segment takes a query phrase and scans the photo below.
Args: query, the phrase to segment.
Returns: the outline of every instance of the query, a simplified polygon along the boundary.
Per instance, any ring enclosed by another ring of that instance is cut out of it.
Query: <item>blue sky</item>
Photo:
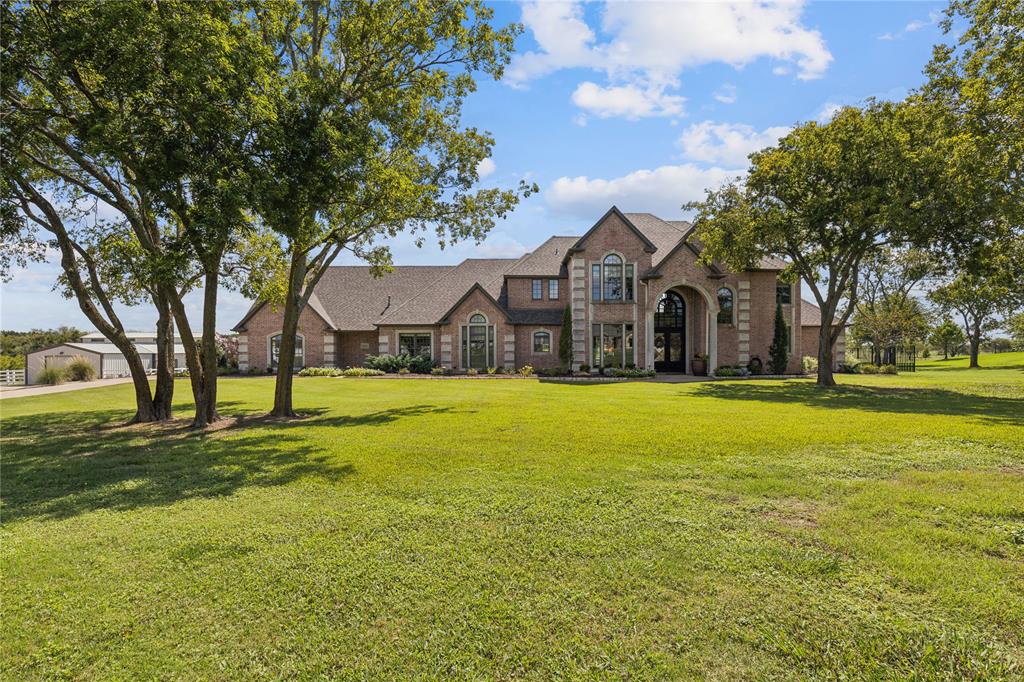
[[[582,234],[612,203],[627,211],[647,211],[669,218],[685,217],[679,205],[702,196],[704,189],[743,172],[747,153],[770,143],[800,121],[825,120],[838,105],[855,104],[868,97],[899,99],[919,84],[933,44],[944,39],[936,23],[944,4],[933,2],[704,3],[666,2],[562,3],[495,3],[496,21],[525,23],[516,55],[501,82],[482,82],[464,110],[466,123],[491,132],[497,141],[491,158],[481,166],[482,185],[513,186],[522,178],[538,183],[541,191],[527,200],[481,244],[461,244],[443,251],[429,241],[419,249],[408,236],[391,243],[396,264],[455,263],[466,257],[519,256],[553,234]],[[1,289],[0,326],[6,329],[46,328],[64,324],[92,328],[74,301],[63,300],[52,289],[60,268],[56,259],[19,272]],[[240,318],[249,304],[238,293],[223,291],[217,327],[226,330]],[[145,307],[121,310],[125,323],[132,328],[151,328],[155,316]],[[200,322],[200,301],[193,296],[188,303],[194,327]]]

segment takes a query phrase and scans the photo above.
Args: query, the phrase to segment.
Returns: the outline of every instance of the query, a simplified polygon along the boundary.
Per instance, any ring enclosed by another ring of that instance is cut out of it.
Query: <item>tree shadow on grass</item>
[[[278,486],[311,476],[335,483],[356,473],[353,464],[341,462],[296,428],[304,426],[379,426],[407,417],[450,411],[446,408],[420,405],[359,415],[344,415],[280,422],[244,417],[217,431],[195,431],[187,428],[188,419],[157,425],[114,426],[123,420],[124,410],[52,413],[5,418],[3,422],[3,472],[2,521],[9,522],[29,517],[61,519],[100,509],[120,511],[169,504],[186,499],[228,496],[244,488]]]
[[[965,416],[1000,424],[1024,425],[1024,401],[1016,399],[981,396],[940,389],[924,388],[894,388],[870,386],[843,385],[825,389],[811,383],[789,382],[778,384],[761,384],[753,382],[735,383],[714,383],[700,384],[689,396],[765,402],[796,403],[827,409],[847,409],[908,414]]]

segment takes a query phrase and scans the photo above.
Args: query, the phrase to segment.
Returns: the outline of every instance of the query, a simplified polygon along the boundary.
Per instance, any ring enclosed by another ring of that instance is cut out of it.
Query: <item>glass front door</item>
[[[659,300],[655,315],[654,330],[654,360],[655,370],[661,372],[686,372],[685,343],[685,303],[677,293],[668,290]]]
[[[483,325],[471,325],[469,328],[469,367],[478,370],[486,370],[488,366],[487,339],[487,327]]]

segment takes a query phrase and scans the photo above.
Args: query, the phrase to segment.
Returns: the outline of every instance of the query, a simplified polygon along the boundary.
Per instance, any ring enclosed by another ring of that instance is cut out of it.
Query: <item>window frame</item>
[[[559,280],[556,278],[548,280],[548,300],[559,300]]]
[[[536,329],[531,336],[531,342],[532,354],[551,354],[553,345],[552,340],[552,333],[546,329]],[[546,337],[547,350],[537,348],[537,341],[540,336]]]
[[[623,303],[635,303],[635,274],[636,268],[634,262],[629,262],[619,252],[608,252],[599,261],[591,262],[591,301],[596,302]],[[619,296],[614,298],[608,296],[608,275],[607,270],[609,266],[619,268]],[[618,263],[608,263],[610,258],[618,259]]]
[[[776,282],[776,303],[783,305],[792,305],[793,293],[793,287],[791,283],[782,283]],[[789,300],[783,300],[783,291],[785,288],[785,298]]]
[[[719,310],[717,316],[717,323],[730,325],[735,323],[736,298],[736,294],[732,287],[725,285],[721,285],[716,292],[716,299],[719,306]],[[722,305],[722,292],[727,292],[729,301],[728,310],[728,319],[723,319],[723,314],[725,310]]]
[[[293,372],[305,367],[305,338],[303,333],[296,332],[296,361],[293,365]],[[273,350],[274,344],[274,340],[283,336],[283,330],[267,336],[267,355],[268,367],[272,370],[276,370],[279,363],[274,360],[274,354]]]
[[[402,353],[402,336],[424,337],[428,337],[428,343],[427,347],[428,353],[426,357],[433,360],[433,330],[424,331],[408,330],[400,330],[396,332],[396,354]],[[409,354],[414,356],[414,353]]]
[[[632,322],[624,322],[620,323],[591,323],[591,359],[593,367],[603,369],[607,364],[605,360],[606,335],[605,328],[617,328],[618,333],[617,338],[621,339],[621,362],[617,367],[621,369],[631,364],[636,366],[636,328]]]
[[[532,279],[531,288],[531,299],[535,301],[539,300],[543,300],[543,279]]]
[[[470,368],[470,354],[469,344],[472,327],[484,327],[484,332],[486,363],[487,368],[497,367],[496,330],[495,325],[491,323],[487,315],[478,310],[469,314],[466,319],[466,323],[460,326],[460,337],[459,341],[460,357],[459,368],[464,371]],[[481,321],[474,321],[478,316]]]

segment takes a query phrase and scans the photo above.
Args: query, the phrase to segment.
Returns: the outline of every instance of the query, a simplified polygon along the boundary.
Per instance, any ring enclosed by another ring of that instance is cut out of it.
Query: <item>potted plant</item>
[[[692,373],[697,376],[707,376],[707,371],[708,355],[701,353],[695,353],[691,363]]]

